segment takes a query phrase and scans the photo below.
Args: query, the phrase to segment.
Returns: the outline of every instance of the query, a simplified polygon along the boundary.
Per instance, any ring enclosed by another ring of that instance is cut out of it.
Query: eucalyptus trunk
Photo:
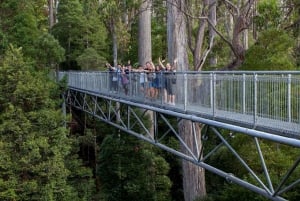
[[[49,14],[49,24],[50,30],[54,25],[55,21],[53,20],[55,19],[54,16],[54,4],[53,0],[48,0]]]
[[[114,67],[116,67],[118,63],[118,41],[116,32],[115,28],[115,24],[113,21],[111,28],[112,39],[113,47],[113,63]]]
[[[216,12],[217,8],[216,1],[214,0],[210,0],[209,21],[210,20],[212,24],[210,25],[209,30],[209,39],[212,43],[210,47],[211,48],[213,48],[213,44],[216,33],[213,27],[211,26],[214,26],[214,28],[217,24],[217,17]],[[216,67],[217,63],[217,58],[213,51],[210,60],[210,66],[212,67]]]
[[[193,54],[194,70],[199,71],[201,70],[202,63],[204,63],[204,59],[203,61],[202,56],[203,52],[202,51],[204,42],[206,27],[207,27],[207,23],[206,19],[201,18],[200,20],[199,18],[199,26],[195,40],[196,40],[195,45],[195,47],[193,47]],[[206,8],[208,4],[208,0],[203,0],[202,4],[203,6],[203,10],[202,8],[201,15],[202,17],[206,17],[207,15]]]
[[[144,0],[141,5],[139,11],[139,26],[138,31],[139,29],[138,41],[139,45],[138,46],[138,56],[139,64],[141,65],[145,65],[147,61],[152,61],[152,46],[151,41],[152,43],[151,36],[151,16],[152,0]],[[152,111],[148,111],[147,114],[148,115],[151,122],[150,129],[150,134],[153,138],[154,136],[154,114]]]
[[[184,14],[183,10],[185,10],[185,0],[170,0],[167,5],[168,9],[168,20],[167,24],[168,32],[168,58],[170,62],[174,65],[176,65],[177,71],[181,71],[188,70],[189,63],[188,61],[187,46],[188,48],[187,39],[187,29],[186,18]],[[183,174],[183,183],[184,197],[185,201],[192,201],[198,198],[202,198],[206,196],[205,173],[204,169],[191,163],[187,161],[183,160],[182,162]],[[179,134],[191,150],[196,153],[197,148],[196,147],[193,134],[193,126],[191,120],[181,120],[178,124],[179,130]],[[200,150],[202,145],[201,140],[201,130],[199,125],[196,125],[195,128],[197,134],[196,135],[198,139],[198,149]],[[188,153],[183,146],[181,148],[183,152]],[[182,94],[180,91],[175,94]],[[178,91],[180,87],[178,85],[177,89]],[[174,60],[178,61],[175,64]]]
[[[152,0],[144,0],[141,5],[140,7],[139,22],[138,41],[139,45],[138,46],[138,56],[139,64],[144,65],[147,61],[151,61],[152,57],[152,52],[151,39],[151,8]]]
[[[238,69],[244,61],[245,59],[245,55],[246,49],[243,43],[244,39],[243,41],[244,32],[248,29],[252,22],[253,15],[252,14],[253,8],[256,1],[257,0],[248,0],[250,1],[246,1],[243,3],[245,4],[240,7],[235,6],[234,24],[232,36],[232,48],[235,58],[231,64],[226,68],[230,70],[234,69]]]

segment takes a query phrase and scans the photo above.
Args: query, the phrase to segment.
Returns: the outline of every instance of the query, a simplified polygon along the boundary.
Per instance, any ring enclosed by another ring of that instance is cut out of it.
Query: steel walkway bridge
[[[166,104],[163,89],[155,98],[147,96],[148,85],[141,85],[141,81],[148,75],[144,73],[130,73],[126,75],[129,80],[128,85],[122,85],[120,77],[124,76],[120,73],[98,72],[86,72],[71,71],[58,73],[59,80],[65,78],[68,86],[64,96],[67,105],[85,112],[119,129],[155,145],[226,179],[273,200],[285,200],[283,194],[300,184],[299,174],[294,181],[290,181],[291,176],[299,168],[300,156],[292,162],[290,168],[282,177],[281,181],[274,182],[270,176],[261,146],[261,140],[287,145],[293,148],[300,148],[300,72],[242,72],[238,71],[222,72],[179,72],[175,74],[157,73],[156,77],[163,86],[167,79],[177,79],[172,85],[176,95],[176,105]],[[227,172],[208,164],[207,160],[222,147],[226,147],[236,158],[248,172],[255,182],[250,182],[236,176],[235,173]],[[192,129],[190,134],[196,149],[187,144],[179,133],[178,128],[170,123],[170,117],[175,117],[177,121],[190,120],[193,128],[198,124],[206,125],[219,141],[214,148],[204,153],[205,145],[205,140],[209,139],[205,131],[199,139],[196,129]],[[256,148],[253,152],[257,153],[261,168],[259,172],[264,174],[263,179],[251,168],[246,159],[241,156],[231,144],[233,137],[242,134],[252,137]],[[163,140],[167,135],[172,135],[181,143],[181,148],[177,150],[165,145]],[[144,120],[150,110],[153,115],[153,129],[149,128],[144,124]],[[163,134],[159,133],[158,124],[164,124],[170,129]],[[114,76],[118,76],[117,83],[112,81]],[[143,132],[136,132],[137,127],[142,128]],[[137,112],[136,108],[140,108],[141,114]],[[228,131],[226,135],[219,130]]]

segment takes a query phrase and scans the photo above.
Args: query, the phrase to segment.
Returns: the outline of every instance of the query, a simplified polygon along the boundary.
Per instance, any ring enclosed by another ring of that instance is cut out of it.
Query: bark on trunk
[[[183,175],[183,179],[184,195],[185,201],[193,201],[197,198],[204,198],[206,195],[205,173],[204,169],[191,163],[186,161],[182,161]],[[189,120],[182,120],[179,124],[179,131],[184,141],[194,152],[194,154],[198,154],[196,152],[196,145],[195,140],[192,134],[192,122]],[[196,141],[201,142],[201,130],[199,124],[195,125],[195,127],[197,135],[198,140]],[[198,149],[201,150],[202,145],[200,142],[198,145]],[[188,154],[187,151],[186,154]]]
[[[202,57],[202,52],[204,40],[206,27],[207,27],[207,20],[205,19],[200,19],[199,22],[199,26],[197,35],[196,40],[196,42],[193,53],[194,69],[194,70],[199,71],[201,70],[200,67],[203,62],[204,64],[204,61]],[[205,0],[202,3],[203,7],[201,15],[202,17],[206,17],[207,15],[207,10],[208,2],[209,1]]]
[[[139,22],[139,27],[138,44],[139,42],[138,49],[138,56],[139,64],[141,65],[145,65],[146,63],[147,62],[152,60],[152,47],[151,40],[152,42],[151,31],[151,16],[152,0],[144,0],[141,5],[140,7]],[[150,134],[154,139],[154,114],[152,111],[148,111],[147,114],[148,115],[151,122],[150,129],[149,128]]]
[[[139,43],[138,50],[139,64],[143,65],[148,61],[150,61],[152,57],[151,42],[151,0],[145,0],[140,7],[139,22],[139,28],[138,41]]]
[[[188,69],[187,40],[186,19],[184,15],[181,11],[185,9],[185,0],[173,0],[168,2],[168,22],[167,26],[168,30],[168,58],[170,62],[174,65],[174,59],[178,60],[177,61],[177,71],[182,71]],[[184,195],[185,201],[192,201],[199,197],[206,197],[205,177],[205,173],[203,169],[191,163],[186,161],[182,161],[183,175],[183,185]],[[179,124],[179,134],[193,151],[197,151],[194,142],[194,137],[192,133],[192,122],[188,120],[182,120]],[[198,135],[197,135],[199,146],[201,146],[201,139],[200,130],[199,126],[197,130]],[[181,87],[177,87],[176,86],[177,90]],[[178,91],[177,94],[181,94]],[[185,151],[182,146],[183,151]]]
[[[247,29],[248,29],[251,23],[252,19],[252,12],[253,6],[256,0],[250,0],[245,3],[245,5],[240,8],[239,7],[235,7],[236,13],[234,20],[234,26],[232,38],[232,49],[235,56],[235,58],[232,63],[227,66],[226,69],[231,70],[238,69],[241,65],[243,62],[245,58],[245,48],[243,45],[242,41],[243,32]]]
[[[49,24],[50,30],[54,25],[54,4],[53,0],[48,0],[49,12]]]
[[[116,67],[118,63],[117,60],[118,62],[118,44],[117,35],[115,29],[115,25],[116,24],[112,23],[112,28],[111,26],[112,31],[111,32],[112,36],[113,48],[113,65]]]
[[[197,22],[199,26],[196,37],[194,39],[192,32],[195,22],[194,23],[194,18],[190,16],[187,20],[188,26],[188,31],[189,35],[188,40],[189,47],[192,52],[193,56],[193,70],[197,71],[201,71],[207,59],[209,54],[211,53],[214,43],[214,39],[216,35],[215,29],[216,21],[216,1],[214,0],[202,0],[201,5],[202,9],[200,14],[201,18]],[[208,23],[209,25],[209,40],[208,45],[206,48],[204,45],[206,35],[207,27]],[[216,59],[212,57],[211,61],[215,66],[216,64]]]
[[[212,27],[212,26],[216,26],[217,22],[216,13],[216,7],[217,9],[216,1],[214,0],[210,0],[210,7],[211,7],[209,11],[209,18],[212,23],[209,28],[209,37],[212,44],[210,46],[211,50],[213,47],[214,39],[216,35],[216,33]],[[217,58],[215,54],[212,54],[211,58],[210,59],[210,66],[215,67],[217,64]]]

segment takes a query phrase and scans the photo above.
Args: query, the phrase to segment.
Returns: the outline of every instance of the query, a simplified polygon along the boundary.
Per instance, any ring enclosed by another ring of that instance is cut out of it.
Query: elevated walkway
[[[88,113],[101,120],[117,128],[155,145],[197,165],[264,196],[272,200],[286,200],[280,196],[300,183],[300,178],[296,181],[287,183],[288,179],[299,165],[300,159],[296,159],[289,169],[275,188],[271,178],[260,147],[259,139],[264,139],[298,148],[300,147],[300,72],[187,72],[182,72],[171,75],[160,73],[156,74],[163,85],[170,75],[177,81],[172,84],[176,98],[176,105],[166,104],[166,97],[163,90],[155,97],[148,97],[149,85],[145,84],[143,89],[140,83],[141,77],[148,74],[134,73],[127,74],[130,83],[124,88],[120,80],[121,74],[113,74],[106,72],[59,72],[59,79],[67,76],[68,89],[65,95],[66,102],[68,105]],[[207,125],[221,142],[206,154],[202,151],[205,144],[206,134],[202,132],[202,140],[200,140],[198,134],[192,129],[191,134],[197,149],[195,150],[182,138],[176,128],[168,120],[169,116],[176,117],[178,122],[185,120],[191,120],[194,127],[198,122]],[[226,147],[238,160],[255,180],[254,184],[239,178],[231,173],[225,172],[207,163],[207,159],[219,150],[222,145]],[[242,133],[253,137],[256,148],[265,178],[260,178],[230,144],[235,133]],[[163,138],[170,134],[174,135],[181,145],[181,149],[176,150],[167,146],[163,142]],[[143,122],[147,111],[154,112],[154,136]],[[168,126],[169,130],[163,135],[159,134],[158,129],[159,120]],[[141,108],[144,112],[140,117],[133,108]],[[112,76],[118,77],[117,86],[112,83]],[[222,135],[219,129],[229,130],[228,135]],[[136,132],[136,125],[142,128],[143,132]]]

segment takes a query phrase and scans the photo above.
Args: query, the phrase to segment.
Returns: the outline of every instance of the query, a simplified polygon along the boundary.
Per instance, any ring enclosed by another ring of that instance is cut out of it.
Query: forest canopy
[[[184,200],[188,192],[182,181],[186,176],[182,169],[183,163],[179,159],[108,126],[79,111],[69,109],[68,114],[63,114],[62,109],[63,101],[61,96],[66,87],[64,82],[56,82],[54,74],[59,70],[107,70],[105,65],[132,64],[133,68],[152,60],[156,65],[161,61],[172,63],[178,62],[180,71],[238,70],[261,71],[287,71],[300,69],[300,0],[220,0],[190,1],[178,0],[1,0],[0,5],[0,200],[45,200],[82,201],[101,200],[105,201],[120,200],[179,201]],[[203,195],[192,199],[217,201],[242,200],[266,200],[260,196],[249,192],[212,175],[202,172],[204,184]],[[262,142],[263,149],[267,151],[267,159],[274,168],[271,173],[276,178],[282,175],[281,168],[287,168],[293,157],[298,155],[297,150]],[[242,178],[249,178],[249,174],[242,172],[225,150],[221,150],[209,161],[213,164],[237,170]],[[255,156],[247,151],[252,145],[244,138],[239,138],[234,145],[256,170],[261,167],[253,161]],[[286,196],[291,200],[299,200],[299,187]],[[170,137],[167,143],[172,147],[178,147],[179,143]],[[150,127],[151,119],[145,118],[146,124]],[[171,124],[177,125],[176,119],[172,119]]]

